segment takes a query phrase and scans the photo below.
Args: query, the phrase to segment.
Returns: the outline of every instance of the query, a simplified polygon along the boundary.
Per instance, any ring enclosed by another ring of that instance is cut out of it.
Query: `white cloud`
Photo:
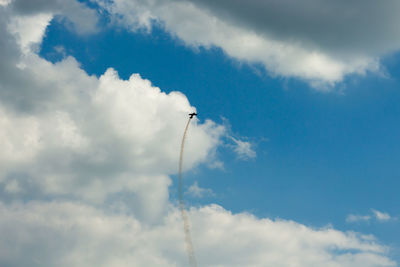
[[[137,74],[132,75],[128,81],[120,79],[116,71],[110,68],[100,77],[88,76],[80,67],[74,58],[68,57],[55,65],[40,58],[30,49],[26,49],[27,44],[39,43],[50,18],[33,13],[28,16],[35,22],[8,26],[5,21],[14,21],[8,10],[0,10],[11,18],[0,23],[0,35],[9,41],[0,54],[5,71],[1,73],[0,92],[1,97],[0,109],[1,143],[0,160],[0,190],[4,190],[5,197],[16,193],[25,198],[40,198],[45,197],[60,198],[77,198],[97,205],[117,201],[125,201],[138,217],[152,222],[164,213],[168,200],[168,187],[171,183],[168,175],[176,173],[178,164],[179,148],[188,113],[194,109],[184,95],[178,92],[165,93]],[[213,161],[216,150],[225,131],[223,127],[208,120],[203,123],[193,120],[190,128],[185,151],[185,168],[189,169],[199,164]],[[29,27],[33,27],[35,33],[18,42],[19,39]]]
[[[7,6],[11,1],[12,0],[0,0],[0,6]]]
[[[5,188],[4,188],[6,192],[14,193],[18,193],[22,190],[21,189],[17,180],[13,180],[9,181],[6,185]]]
[[[84,34],[93,33],[98,31],[97,24],[98,20],[97,15],[95,10],[89,8],[84,4],[75,0],[11,0],[9,7],[17,17],[20,17],[24,20],[29,19],[29,17],[44,14],[49,14],[63,21],[67,27],[79,34]],[[25,25],[32,28],[32,25]]]
[[[68,202],[33,202],[25,204],[0,205],[0,266],[28,266],[98,266],[117,267],[130,266],[187,266],[182,228],[179,211],[175,208],[171,208],[169,214],[157,225],[149,227],[143,224],[132,216],[105,212],[87,205]],[[245,213],[232,214],[218,206],[208,206],[197,209],[191,209],[189,215],[191,219],[194,245],[199,266],[214,266],[227,267],[244,266],[311,267],[315,266],[342,267],[371,267],[396,266],[394,262],[385,257],[386,249],[369,238],[365,238],[354,233],[346,233],[330,229],[313,229],[291,221],[259,219]]]
[[[48,104],[48,109],[32,115],[1,109],[2,143],[3,149],[0,153],[2,167],[0,181],[6,184],[18,174],[23,181],[19,185],[24,192],[31,192],[23,188],[34,186],[39,194],[49,194],[55,196],[72,196],[96,203],[104,202],[109,196],[119,192],[131,192],[144,202],[161,212],[168,198],[168,187],[170,180],[167,175],[176,173],[181,136],[187,117],[187,113],[193,109],[184,95],[176,92],[165,94],[138,75],[134,75],[127,81],[120,80],[115,71],[110,69],[98,79],[86,76],[73,59],[69,58],[55,65],[44,62],[38,58],[30,58],[36,62],[34,71],[28,63],[23,71],[34,76],[41,82],[54,84],[59,91],[52,101],[44,99],[39,100]],[[210,160],[225,129],[210,121],[201,124],[194,121],[190,129],[185,152],[185,168],[189,169],[198,164]],[[152,218],[156,218],[157,213],[152,214],[152,209],[142,210]],[[85,91],[80,90],[86,83]],[[154,193],[142,193],[148,190]]]
[[[53,15],[49,13],[42,13],[37,15],[31,16],[23,16],[13,17],[11,22],[9,26],[10,31],[15,35],[18,41],[20,46],[22,47],[22,51],[26,53],[30,51],[32,45],[40,43],[42,39],[45,32],[46,27],[48,26],[50,22],[53,17]]]
[[[346,75],[353,74],[363,75],[369,71],[380,72],[380,57],[400,49],[400,34],[395,26],[400,22],[398,15],[400,6],[397,0],[379,1],[355,1],[351,2],[337,1],[308,0],[303,3],[287,0],[277,2],[254,0],[245,2],[239,1],[193,1],[170,0],[166,1],[154,0],[115,0],[111,3],[103,0],[96,0],[114,15],[115,20],[133,30],[141,28],[151,29],[152,22],[156,21],[172,34],[191,46],[219,47],[228,55],[242,62],[261,63],[271,75],[275,75],[305,79],[319,90],[327,90],[334,84],[343,80]]]
[[[378,221],[388,221],[392,218],[389,214],[385,212],[381,212],[377,210],[372,209],[372,211],[375,217]]]
[[[366,222],[370,221],[371,217],[372,216],[366,215],[357,215],[351,214],[346,217],[346,222],[352,223],[355,222]]]
[[[380,222],[386,222],[394,218],[388,214],[389,213],[379,211],[374,209],[371,209],[371,215],[357,215],[351,214],[347,216],[346,221],[347,222],[351,223],[358,222],[369,222],[373,219],[374,219]]]
[[[197,198],[201,198],[207,196],[214,196],[214,192],[210,189],[206,188],[203,188],[199,186],[197,181],[195,181],[194,184],[189,187],[187,192],[186,193],[192,196]]]
[[[39,43],[49,19],[38,16],[46,13],[48,1],[14,1],[14,9],[0,8],[0,129],[0,258],[0,266],[89,266],[187,266],[180,212],[168,200],[169,175],[176,173],[179,147],[188,112],[194,110],[185,96],[179,92],[165,93],[137,74],[133,75],[127,80],[120,79],[116,71],[110,68],[99,78],[87,75],[74,58],[68,57],[54,65],[40,58],[29,49],[23,50],[26,44]],[[294,266],[363,267],[396,266],[387,256],[387,249],[371,239],[352,233],[345,233],[331,229],[315,229],[290,221],[276,221],[256,218],[248,214],[233,214],[218,206],[207,206],[189,211],[192,224],[193,239],[200,266]],[[209,121],[202,123],[194,119],[189,131],[185,155],[185,166],[188,170],[201,163],[215,162],[213,156],[222,136],[226,135],[226,128]],[[20,12],[29,13],[30,18],[39,18],[41,23],[33,23],[35,33],[23,42],[19,39],[28,26],[14,27],[11,34],[7,23],[20,16]]]
[[[244,160],[257,157],[256,156],[256,152],[253,150],[252,146],[254,146],[249,142],[240,140],[233,137],[231,137],[231,138],[234,143],[233,149],[234,151],[240,159],[244,159]]]

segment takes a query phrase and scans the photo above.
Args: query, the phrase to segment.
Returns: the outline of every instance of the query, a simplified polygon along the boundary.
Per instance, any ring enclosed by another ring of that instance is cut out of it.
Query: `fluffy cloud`
[[[12,0],[0,0],[0,5],[4,6],[8,5],[11,1]]]
[[[48,203],[37,202],[28,204],[0,205],[0,265],[5,266],[102,266],[187,266],[184,248],[182,226],[179,211],[172,207],[169,213],[158,225],[147,227],[130,215],[106,213],[87,205],[68,202],[54,202]],[[381,254],[387,249],[379,245],[370,237],[336,231],[332,229],[313,229],[291,221],[259,219],[247,214],[238,214],[234,215],[218,206],[209,206],[198,209],[191,209],[189,214],[193,222],[193,237],[199,266],[218,266],[222,267],[249,266],[272,266],[283,267],[287,266],[311,267],[315,266],[342,267],[364,266],[369,267],[397,266]]]
[[[345,76],[351,74],[364,74],[369,71],[380,72],[379,59],[386,54],[396,51],[400,48],[400,33],[398,29],[400,4],[397,0],[379,1],[333,1],[309,0],[300,2],[291,0],[273,1],[252,0],[247,2],[220,0],[215,1],[191,0],[186,1],[176,0],[161,1],[157,0],[119,0],[109,1],[97,0],[114,15],[116,20],[134,30],[141,27],[150,28],[153,21],[158,21],[169,32],[191,46],[220,47],[227,55],[244,62],[263,64],[270,74],[286,77],[296,77],[307,80],[318,89],[326,89],[338,82],[342,81]]]
[[[100,77],[89,76],[81,69],[75,59],[70,57],[56,64],[45,61],[32,52],[30,44],[35,44],[42,36],[50,18],[40,13],[30,15],[29,21],[36,21],[32,24],[20,23],[17,28],[13,21],[20,16],[10,16],[10,20],[4,20],[0,27],[1,33],[8,38],[1,52],[4,68],[13,75],[4,75],[1,85],[0,125],[2,129],[0,142],[2,147],[0,154],[1,163],[0,178],[2,197],[7,199],[52,197],[75,198],[97,204],[119,201],[124,201],[143,219],[154,220],[164,212],[168,199],[168,187],[171,183],[169,175],[176,173],[180,142],[188,113],[194,110],[184,95],[178,92],[165,93],[137,74],[131,76],[129,80],[121,80],[115,70],[110,69]],[[189,169],[201,163],[211,161],[225,128],[209,121],[203,123],[193,120],[185,152],[185,168]],[[26,27],[36,29],[34,34],[25,37]]]
[[[88,76],[73,57],[68,57],[54,65],[34,54],[35,45],[40,41],[50,20],[57,14],[54,10],[65,5],[77,6],[87,13],[87,8],[77,2],[67,1],[63,4],[59,1],[15,1],[0,10],[0,148],[0,266],[186,266],[182,226],[179,211],[168,200],[168,188],[171,182],[169,175],[176,173],[179,147],[188,112],[195,110],[180,92],[165,93],[135,73],[127,80],[120,79],[116,71],[110,68],[100,77]],[[247,214],[233,214],[218,206],[213,205],[190,210],[195,248],[200,264],[206,266],[303,266],[356,266],[375,267],[396,265],[386,255],[386,249],[369,237],[327,229],[316,230],[290,221],[259,219]],[[185,168],[190,169],[213,158],[222,136],[226,135],[226,128],[209,121],[202,123],[193,119],[189,132],[185,154]]]
[[[14,14],[22,18],[28,18],[33,15],[42,14],[51,14],[66,22],[66,25],[76,32],[82,34],[92,33],[97,31],[97,16],[95,11],[87,7],[82,3],[75,0],[9,0],[9,8],[11,8]]]
[[[79,69],[75,60],[71,58],[55,65],[48,63],[40,64],[40,58],[34,58],[39,64],[34,64],[36,70],[30,70],[30,64],[25,67],[24,72],[31,72],[38,80],[52,83],[66,92],[57,92],[52,101],[41,99],[48,107],[33,114],[1,109],[2,145],[5,149],[1,153],[2,165],[0,181],[7,187],[18,175],[20,192],[32,193],[32,189],[38,193],[66,196],[70,195],[97,203],[105,201],[108,195],[120,192],[134,192],[147,204],[162,209],[168,198],[168,187],[170,181],[167,175],[176,173],[180,141],[187,115],[193,108],[182,94],[176,92],[165,94],[138,75],[134,75],[127,81],[120,80],[115,71],[110,69],[100,78],[89,77]],[[220,136],[224,133],[224,128],[210,121],[200,124],[195,121],[191,126],[185,153],[185,167],[190,168],[202,162],[209,160],[218,144]],[[41,73],[45,75],[55,74],[45,78]]]

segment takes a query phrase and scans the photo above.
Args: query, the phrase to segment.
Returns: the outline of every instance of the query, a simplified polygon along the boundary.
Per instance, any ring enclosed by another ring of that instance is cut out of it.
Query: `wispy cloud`
[[[257,145],[257,143],[251,142],[248,137],[246,137],[240,136],[233,131],[230,123],[228,119],[221,117],[222,121],[223,121],[222,125],[223,125],[226,131],[225,140],[225,146],[231,149],[236,155],[238,159],[243,160],[248,160],[257,156],[255,149]]]
[[[207,196],[215,196],[215,194],[212,190],[207,188],[203,188],[199,186],[197,181],[195,181],[194,184],[189,187],[187,192],[186,193],[192,196],[197,198],[201,198]]]
[[[393,218],[387,213],[372,209],[372,211],[375,217],[378,221],[387,221]]]
[[[233,150],[237,155],[240,159],[248,160],[247,159],[255,158],[256,157],[256,153],[254,149],[253,148],[253,144],[247,141],[240,140],[233,137],[231,137],[231,138],[234,143],[233,148]]]
[[[363,222],[370,222],[371,220],[375,220],[379,222],[386,222],[391,220],[394,219],[390,214],[386,212],[382,212],[374,209],[371,209],[371,214],[366,215],[350,214],[346,217],[346,222],[350,223]]]
[[[346,222],[350,223],[357,222],[366,222],[370,221],[371,217],[372,216],[366,215],[357,215],[351,214],[346,217]]]

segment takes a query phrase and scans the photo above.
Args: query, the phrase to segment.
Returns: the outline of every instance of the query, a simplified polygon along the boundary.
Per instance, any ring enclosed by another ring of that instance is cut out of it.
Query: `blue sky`
[[[400,259],[399,194],[400,123],[399,58],[395,48],[387,48],[386,42],[398,42],[375,33],[382,40],[370,46],[346,39],[348,35],[340,29],[331,33],[344,42],[337,50],[325,44],[325,36],[316,27],[314,35],[300,29],[280,32],[279,24],[256,19],[257,1],[252,1],[247,11],[255,14],[254,20],[234,8],[237,2],[230,4],[219,0],[216,4],[193,2],[187,12],[208,10],[224,27],[215,26],[217,31],[229,30],[248,39],[243,46],[252,46],[247,32],[254,33],[262,45],[254,47],[254,54],[259,53],[260,60],[254,60],[254,56],[232,48],[230,40],[222,41],[195,28],[183,30],[167,15],[150,4],[126,4],[121,0],[112,9],[101,0],[87,11],[98,18],[97,29],[82,33],[79,29],[81,21],[74,21],[66,7],[55,7],[56,19],[50,19],[37,49],[30,53],[39,55],[39,62],[51,62],[49,71],[72,58],[76,60],[60,70],[80,69],[97,81],[110,68],[116,69],[119,75],[107,90],[110,103],[85,111],[86,96],[78,94],[79,104],[50,99],[51,109],[63,111],[66,105],[77,105],[66,112],[90,140],[90,126],[80,126],[78,117],[93,113],[95,118],[111,118],[109,124],[114,126],[114,105],[119,105],[121,100],[114,103],[113,93],[120,85],[119,80],[126,80],[136,72],[166,93],[180,91],[199,112],[199,120],[188,137],[192,143],[199,142],[202,152],[188,152],[188,170],[185,174],[186,201],[192,212],[194,243],[199,249],[199,266],[247,266],[239,261],[205,260],[200,238],[196,238],[196,218],[215,203],[228,212],[257,216],[255,221],[267,218],[277,223],[292,221],[317,232],[329,228],[345,233],[352,231],[376,237],[376,246],[385,246],[388,250],[382,253],[379,249],[366,250],[381,259],[329,263],[333,266],[395,266]],[[109,206],[122,210],[134,202],[131,216],[144,225],[156,225],[174,211],[157,210],[143,215],[143,211],[158,204],[141,196],[149,193],[145,187],[124,189],[126,181],[103,182],[115,191],[96,193],[103,187],[88,186],[80,193],[79,187],[103,169],[111,175],[105,180],[120,176],[119,166],[131,175],[168,176],[171,183],[168,187],[167,178],[155,178],[156,189],[167,194],[168,205],[176,206],[177,186],[175,165],[162,157],[165,138],[139,137],[125,145],[134,150],[145,142],[149,144],[141,149],[159,161],[155,167],[141,167],[139,158],[133,158],[131,167],[125,166],[126,152],[122,152],[104,163],[104,169],[92,166],[74,171],[57,171],[57,163],[49,163],[56,171],[41,171],[41,160],[33,161],[31,167],[21,171],[25,175],[50,175],[53,187],[39,183],[38,190],[35,185],[21,191],[31,193],[11,196],[3,190],[4,214],[10,217],[16,209],[34,213],[43,208],[29,205],[31,200],[44,204],[81,205],[107,215],[111,222]],[[272,40],[288,45],[294,40],[296,57],[287,59],[288,51],[280,50],[282,61],[272,63],[263,45]],[[125,140],[124,133],[135,130],[128,128],[115,135],[107,135],[96,141],[109,149]],[[315,52],[329,59],[307,69],[289,67],[286,63],[307,65],[307,55]],[[164,263],[186,266],[181,250],[165,252],[162,248],[158,250],[167,259]],[[249,144],[257,156],[244,158],[235,152],[235,143],[232,138]],[[22,187],[15,169],[4,169],[4,188],[13,188],[14,179]],[[95,82],[82,74],[84,82],[73,86],[85,92]],[[49,141],[50,148],[46,155],[62,158],[66,155]],[[142,108],[126,107],[140,118],[131,122],[140,128]],[[77,184],[60,191],[55,190],[57,184],[70,186],[69,176],[78,177]],[[169,126],[168,114],[185,114],[186,107],[167,110],[164,115]],[[150,26],[137,18],[146,11],[152,14]],[[176,122],[165,134],[171,136],[185,126]],[[341,247],[332,241],[332,246],[350,253],[355,249],[365,253],[361,247]],[[249,258],[249,266],[268,266],[268,257],[257,263]],[[0,260],[10,266],[24,266],[14,258]],[[301,266],[319,266],[322,262],[295,262]],[[69,88],[74,82],[61,78],[61,87]],[[13,101],[9,94],[3,94],[4,107]],[[95,266],[95,261],[87,260],[75,266]],[[53,121],[40,112],[32,111],[41,120]],[[23,199],[28,206],[8,208]],[[365,36],[355,25],[353,29],[362,41]],[[190,194],[196,184],[204,194]],[[204,126],[207,119],[217,123],[210,128]],[[275,266],[290,266],[295,263],[282,261]],[[222,162],[223,167],[212,168],[212,162]],[[320,25],[338,26],[327,19]],[[276,9],[286,15],[288,7],[283,6]],[[394,24],[389,13],[387,22],[381,27]],[[54,265],[53,259],[44,257],[43,262]],[[160,266],[160,262],[147,262],[147,266]],[[313,5],[318,9],[319,1],[306,2]],[[38,110],[45,110],[46,104],[38,104]],[[250,233],[243,242],[253,242]],[[354,15],[362,27],[364,19]],[[26,163],[15,163],[17,167],[25,168]],[[224,134],[218,132],[217,125],[224,128]],[[126,261],[146,262],[128,257]],[[142,102],[140,94],[133,106]],[[304,49],[305,57],[296,58]],[[96,195],[103,195],[105,199],[99,200]],[[49,140],[56,137],[43,134]],[[356,60],[369,63],[359,65]],[[150,223],[143,218],[153,218]],[[242,251],[240,246],[234,251]]]
[[[179,90],[184,93],[198,110],[202,120],[208,118],[219,122],[224,118],[228,120],[235,135],[247,137],[254,145],[258,153],[257,158],[241,163],[228,151],[221,149],[220,153],[225,163],[225,170],[206,170],[202,168],[193,173],[201,183],[213,189],[229,209],[236,211],[249,210],[261,215],[268,215],[286,218],[293,218],[318,225],[333,222],[342,225],[348,213],[368,213],[371,208],[386,211],[394,215],[398,213],[397,201],[399,142],[400,126],[397,122],[400,114],[398,80],[395,76],[396,64],[385,65],[390,78],[379,77],[372,75],[365,77],[351,76],[328,93],[315,92],[306,84],[295,79],[272,78],[265,74],[260,67],[241,64],[229,58],[218,48],[195,50],[187,47],[159,28],[153,28],[152,33],[133,33],[123,30],[110,29],[83,39],[55,21],[48,27],[39,55],[53,62],[60,60],[60,55],[54,53],[54,46],[63,46],[67,54],[75,57],[89,74],[102,75],[110,65],[117,70],[121,78],[126,79],[133,73],[138,73],[165,91]]]

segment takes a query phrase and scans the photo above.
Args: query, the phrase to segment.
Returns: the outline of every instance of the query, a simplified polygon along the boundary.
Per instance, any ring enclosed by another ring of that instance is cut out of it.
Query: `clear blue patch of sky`
[[[385,223],[349,224],[344,221],[348,214],[369,214],[371,208],[388,212],[394,216],[399,216],[400,154],[400,92],[399,88],[400,66],[400,55],[385,58],[383,63],[391,77],[386,79],[374,74],[347,78],[333,93],[317,92],[301,81],[293,79],[273,78],[263,73],[262,67],[243,64],[229,58],[218,48],[208,49],[187,47],[156,26],[151,33],[133,33],[123,29],[109,28],[91,36],[81,37],[69,31],[56,20],[47,29],[40,53],[42,57],[54,62],[63,58],[53,50],[55,46],[63,46],[68,54],[75,57],[89,74],[102,75],[109,66],[117,70],[121,78],[127,79],[132,73],[138,73],[166,92],[177,90],[183,92],[197,109],[201,120],[208,118],[221,123],[223,117],[228,119],[235,134],[248,137],[257,144],[257,158],[241,162],[226,148],[220,150],[219,155],[225,165],[225,170],[211,170],[203,168],[187,173],[187,187],[197,179],[200,186],[212,189],[217,196],[190,200],[196,205],[215,202],[234,212],[249,211],[259,216],[277,217],[294,220],[319,227],[331,223],[340,229],[347,230],[353,229],[377,235],[380,240],[399,247],[400,233],[397,222]],[[170,192],[173,198],[176,194],[175,184]]]

